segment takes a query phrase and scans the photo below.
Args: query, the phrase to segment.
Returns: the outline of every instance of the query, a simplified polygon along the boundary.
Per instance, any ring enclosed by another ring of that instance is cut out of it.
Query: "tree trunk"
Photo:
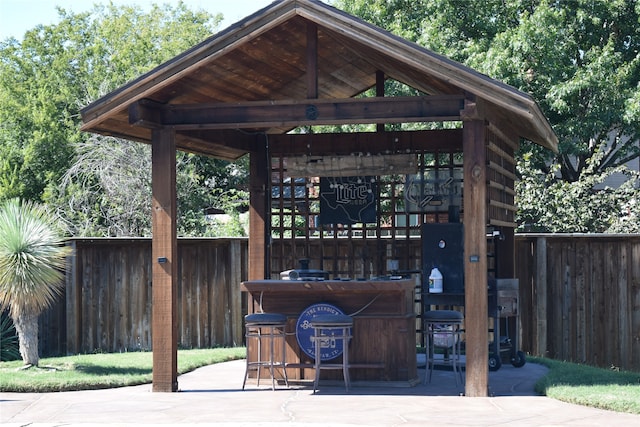
[[[38,315],[27,311],[22,311],[19,316],[12,317],[19,339],[19,348],[21,356],[25,365],[38,366],[39,361],[38,340]]]

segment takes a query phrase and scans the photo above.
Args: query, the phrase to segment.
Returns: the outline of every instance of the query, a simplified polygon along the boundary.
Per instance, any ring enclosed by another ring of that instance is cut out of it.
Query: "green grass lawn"
[[[39,366],[21,370],[23,361],[0,362],[0,391],[27,392],[41,392],[98,389],[151,383],[152,377],[152,352],[128,352],[119,353],[89,354],[41,359]],[[231,360],[245,358],[246,348],[217,348],[213,349],[178,350],[178,374],[186,373],[199,367]]]
[[[640,415],[640,373],[598,368],[584,365],[541,358],[528,357],[527,361],[541,364],[549,367],[549,373],[534,386],[537,392],[548,397],[570,403],[620,412],[626,412]]]
[[[129,352],[131,353],[93,354],[41,359],[40,366],[22,370],[22,361],[0,362],[0,391],[27,392],[37,392],[83,390],[117,387],[150,383],[152,378],[152,354],[148,352]],[[640,414],[640,373],[619,371],[614,369],[601,369],[588,366],[542,358],[528,357],[526,363],[539,363],[549,367],[549,373],[536,384],[536,391],[551,398],[576,404],[621,412]],[[199,367],[245,357],[245,348],[215,348],[217,349],[178,350],[178,372],[182,374]]]

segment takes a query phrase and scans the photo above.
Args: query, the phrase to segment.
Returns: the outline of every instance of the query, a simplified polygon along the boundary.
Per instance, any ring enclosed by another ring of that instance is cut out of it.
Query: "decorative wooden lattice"
[[[304,258],[311,260],[310,268],[329,271],[331,277],[350,278],[367,278],[388,275],[395,271],[415,271],[420,269],[420,241],[421,225],[426,222],[453,222],[462,220],[462,154],[457,150],[439,150],[435,151],[415,151],[409,154],[417,160],[414,174],[374,175],[375,222],[356,222],[349,224],[322,224],[320,220],[321,214],[320,177],[301,177],[298,171],[291,174],[287,167],[290,160],[285,156],[272,158],[271,175],[271,277],[277,278],[280,271],[298,267],[298,260]],[[295,164],[299,170],[299,161]]]
[[[511,140],[490,125],[487,134],[487,192],[488,200],[487,215],[488,225],[492,226],[514,228],[516,227],[515,216],[516,209],[514,184],[517,179],[516,175],[514,153],[517,148],[517,142]]]

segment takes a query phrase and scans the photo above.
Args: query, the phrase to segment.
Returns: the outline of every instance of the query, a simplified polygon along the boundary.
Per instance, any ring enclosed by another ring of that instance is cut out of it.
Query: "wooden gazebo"
[[[522,137],[556,151],[557,138],[534,100],[520,91],[318,1],[288,0],[275,2],[82,109],[83,130],[151,144],[153,192],[153,391],[177,391],[176,287],[177,273],[175,153],[177,149],[233,161],[250,153],[250,191],[249,280],[271,278],[275,255],[271,253],[272,180],[283,189],[283,177],[305,176],[305,165],[336,157],[379,156],[382,160],[380,173],[368,169],[370,175],[392,174],[383,167],[394,155],[415,156],[418,169],[432,167],[424,153],[444,154],[449,159],[463,158],[460,166],[465,191],[460,212],[464,225],[467,378],[466,396],[486,396],[488,383],[487,310],[487,226],[500,228],[503,238],[497,277],[513,277],[513,256],[515,152]],[[294,129],[318,125],[346,125],[374,123],[376,132],[318,134],[290,132]],[[289,239],[302,250],[292,256],[307,255],[311,225],[307,221],[299,234],[293,229],[279,234],[280,240]],[[389,124],[453,122],[451,129],[407,131],[391,130]],[[416,96],[384,97],[386,80],[395,80],[413,89]],[[419,221],[443,221],[436,209],[417,214]],[[360,238],[372,235],[379,240],[383,227],[379,221],[369,233],[365,226]],[[295,202],[298,182],[292,178],[289,193]],[[307,202],[312,185],[307,179],[302,185]],[[299,165],[297,175],[285,172],[292,163]],[[307,233],[299,244],[294,236]],[[393,229],[390,238],[401,244]],[[286,268],[286,260],[275,268]]]

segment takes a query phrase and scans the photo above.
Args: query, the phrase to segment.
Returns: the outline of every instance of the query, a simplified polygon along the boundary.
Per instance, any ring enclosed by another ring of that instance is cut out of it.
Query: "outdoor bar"
[[[309,333],[304,326],[305,317],[328,308],[354,317],[353,336],[350,351],[351,380],[363,382],[390,381],[413,385],[417,382],[414,295],[415,281],[406,280],[294,280],[263,280],[242,282],[242,290],[249,293],[252,310],[286,314],[288,321],[288,351],[286,355],[289,379],[313,379],[313,361],[308,350],[314,346]]]
[[[463,278],[466,364],[465,396],[486,396],[488,391],[488,279],[514,277],[515,181],[515,154],[522,138],[557,151],[557,138],[535,101],[520,91],[316,0],[278,0],[82,109],[83,130],[152,145],[153,227],[153,391],[177,391],[176,284],[178,279],[176,149],[232,161],[250,155],[248,279],[236,289],[247,296],[247,314],[274,309],[287,315],[287,367],[293,378],[307,379],[310,359],[298,341],[297,322],[308,307],[324,302],[354,317],[352,346],[353,378],[365,381],[416,381],[415,347],[420,341],[420,317],[428,304],[421,297],[434,261],[425,254],[426,224],[461,224],[464,228],[457,256],[460,262],[455,274]],[[320,281],[280,276],[295,267],[300,259],[309,259],[312,267],[327,273]],[[388,96],[388,85],[403,86],[411,96]],[[452,281],[445,271],[444,292]],[[248,358],[256,351],[249,345]]]

